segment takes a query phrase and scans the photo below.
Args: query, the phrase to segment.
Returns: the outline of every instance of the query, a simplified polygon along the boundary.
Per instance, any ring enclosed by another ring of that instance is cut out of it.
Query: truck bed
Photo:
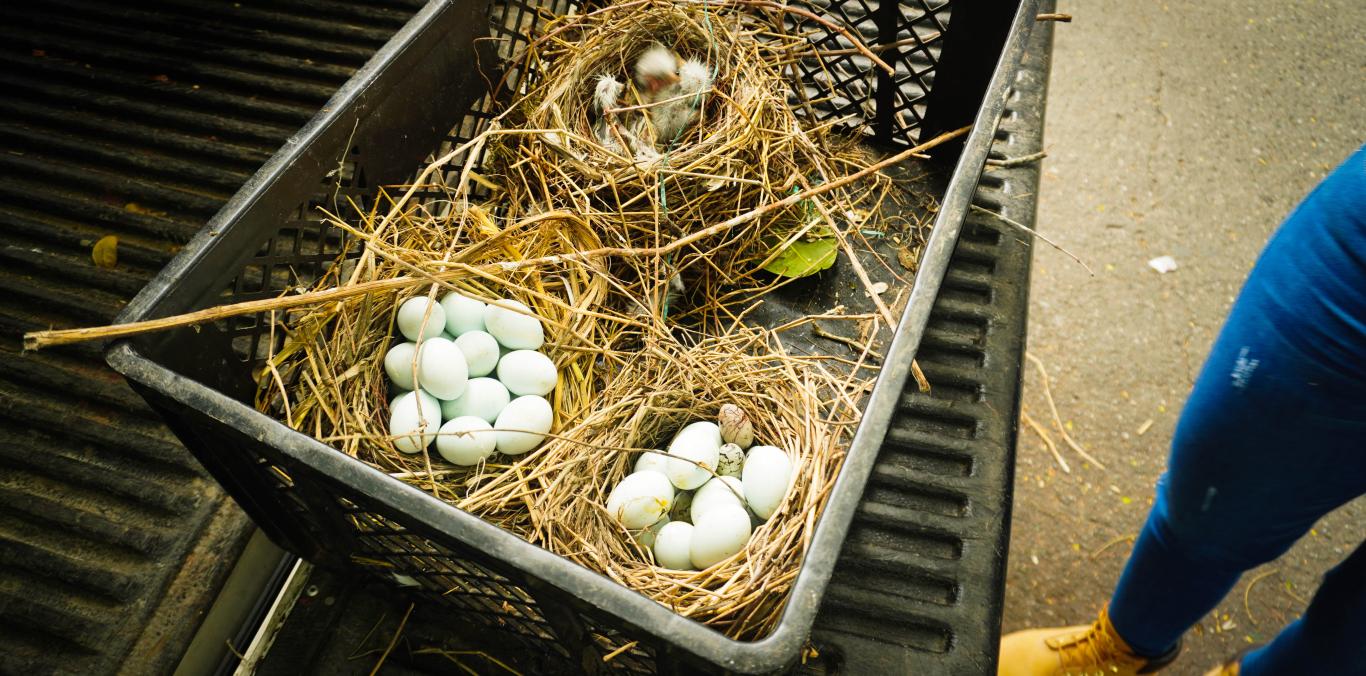
[[[140,400],[101,362],[99,345],[24,354],[16,334],[32,329],[106,323],[289,135],[418,8],[420,0],[203,3],[175,0],[122,3],[115,7],[83,0],[39,0],[0,8],[6,94],[0,101],[1,268],[0,428],[8,441],[0,449],[0,672],[156,673],[173,670],[202,626],[199,645],[227,656],[220,668],[236,666],[223,644],[251,636],[257,627],[202,624],[243,550],[251,526]],[[809,671],[984,673],[994,661],[1003,586],[1031,244],[1008,226],[980,213],[969,219],[918,357],[934,388],[928,394],[906,391],[828,591],[813,637]],[[287,615],[274,615],[278,649],[258,655],[264,673],[370,671],[410,607],[410,600],[362,581],[314,570]],[[386,662],[385,673],[459,671],[451,655],[419,651],[426,646],[487,651],[488,656],[456,656],[482,672],[493,668],[489,656],[514,664],[526,656],[499,654],[486,636],[473,647],[434,610],[418,605]],[[1052,25],[1039,25],[993,152],[1000,158],[1039,151]],[[1032,226],[1038,166],[989,169],[976,195],[976,204]],[[111,269],[93,266],[89,249],[106,234],[119,237],[119,264]],[[248,591],[262,610],[271,605],[285,579],[269,575]],[[289,562],[269,552],[250,565],[289,570]]]

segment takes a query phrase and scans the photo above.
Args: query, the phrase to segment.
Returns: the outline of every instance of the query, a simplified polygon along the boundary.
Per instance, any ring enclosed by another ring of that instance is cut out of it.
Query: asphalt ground
[[[1038,224],[1041,230],[1093,267],[1095,275],[1048,246],[1035,246],[1028,349],[1046,367],[1060,419],[1077,443],[1106,466],[1100,470],[1067,446],[1053,424],[1039,370],[1028,364],[1024,403],[1029,416],[1048,431],[1071,471],[1065,473],[1035,432],[1021,425],[1004,630],[1090,622],[1107,601],[1150,504],[1178,415],[1217,331],[1258,252],[1278,223],[1315,183],[1366,140],[1366,4],[1357,0],[1288,3],[1221,0],[1181,3],[1092,0],[1059,4],[1075,21],[1057,26],[1048,106]],[[1325,518],[1282,559],[1248,573],[1218,607],[1188,634],[1185,656],[1165,673],[1196,675],[1249,643],[1266,641],[1304,609],[1322,574],[1366,538],[1366,500],[1359,499]],[[1161,275],[1147,264],[1158,256],[1172,256],[1178,269]]]

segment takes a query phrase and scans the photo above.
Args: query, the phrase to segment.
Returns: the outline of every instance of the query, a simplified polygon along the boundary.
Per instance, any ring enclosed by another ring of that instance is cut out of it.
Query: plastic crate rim
[[[1039,0],[1021,0],[983,101],[954,170],[906,306],[850,447],[774,631],[758,641],[737,641],[665,607],[599,573],[531,543],[386,474],[205,385],[182,376],[142,354],[130,340],[117,341],[106,350],[106,361],[122,375],[175,401],[249,433],[298,462],[305,463],[353,490],[357,479],[377,480],[394,490],[391,495],[370,497],[436,531],[445,532],[531,577],[575,584],[574,595],[597,611],[618,618],[634,630],[682,648],[711,663],[739,672],[758,673],[781,669],[795,660],[809,633],[838,556],[843,539],[890,423],[890,414],[905,383],[949,259],[955,245],[1010,88],[1011,65],[1020,61]],[[298,133],[239,192],[125,310],[118,321],[135,321],[155,314],[171,284],[217,241],[211,231],[228,223],[245,208],[249,189],[276,178],[285,165],[280,156],[301,151],[304,138],[327,123],[344,102],[365,89],[355,82],[377,77],[376,60],[398,40],[425,28],[446,0],[433,0]]]

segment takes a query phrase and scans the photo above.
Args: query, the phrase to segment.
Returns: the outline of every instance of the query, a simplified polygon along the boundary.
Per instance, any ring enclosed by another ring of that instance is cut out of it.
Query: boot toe
[[[1086,625],[1069,627],[1059,627],[1017,631],[1002,637],[998,665],[998,676],[1051,676],[1058,673],[1062,664],[1055,644],[1085,633],[1091,628]]]

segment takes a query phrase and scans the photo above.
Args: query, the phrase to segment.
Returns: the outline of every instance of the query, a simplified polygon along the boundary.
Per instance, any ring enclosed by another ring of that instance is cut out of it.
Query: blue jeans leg
[[[1162,655],[1191,626],[1218,604],[1244,571],[1279,557],[1323,515],[1366,490],[1366,408],[1362,408],[1363,394],[1298,386],[1289,373],[1312,371],[1277,338],[1260,327],[1240,332],[1232,322],[1221,338],[1184,411],[1175,436],[1166,474],[1159,480],[1156,500],[1110,603],[1110,615],[1119,634],[1140,654]],[[1247,369],[1252,354],[1261,355],[1249,381],[1240,387],[1230,374]]]
[[[1139,654],[1158,655],[1168,651],[1184,632],[1218,604],[1244,571],[1279,557],[1323,515],[1366,491],[1366,329],[1366,176],[1366,149],[1357,152],[1298,207],[1263,252],[1215,344],[1178,423],[1166,474],[1158,482],[1156,500],[1112,598],[1109,612],[1117,631]],[[1264,655],[1321,655],[1324,663],[1298,665],[1299,673],[1342,673],[1366,663],[1366,605],[1359,596],[1344,600],[1356,613],[1322,611],[1315,616],[1345,618],[1356,639],[1338,642],[1336,650],[1324,650],[1322,643],[1340,634],[1314,633],[1332,622],[1307,619],[1291,627]],[[1364,566],[1347,562],[1330,576],[1332,589],[1361,590]]]
[[[1245,656],[1240,665],[1240,676],[1267,676],[1309,673],[1366,674],[1366,618],[1366,546],[1363,542],[1349,558],[1327,573],[1303,617],[1288,625],[1270,644]]]

